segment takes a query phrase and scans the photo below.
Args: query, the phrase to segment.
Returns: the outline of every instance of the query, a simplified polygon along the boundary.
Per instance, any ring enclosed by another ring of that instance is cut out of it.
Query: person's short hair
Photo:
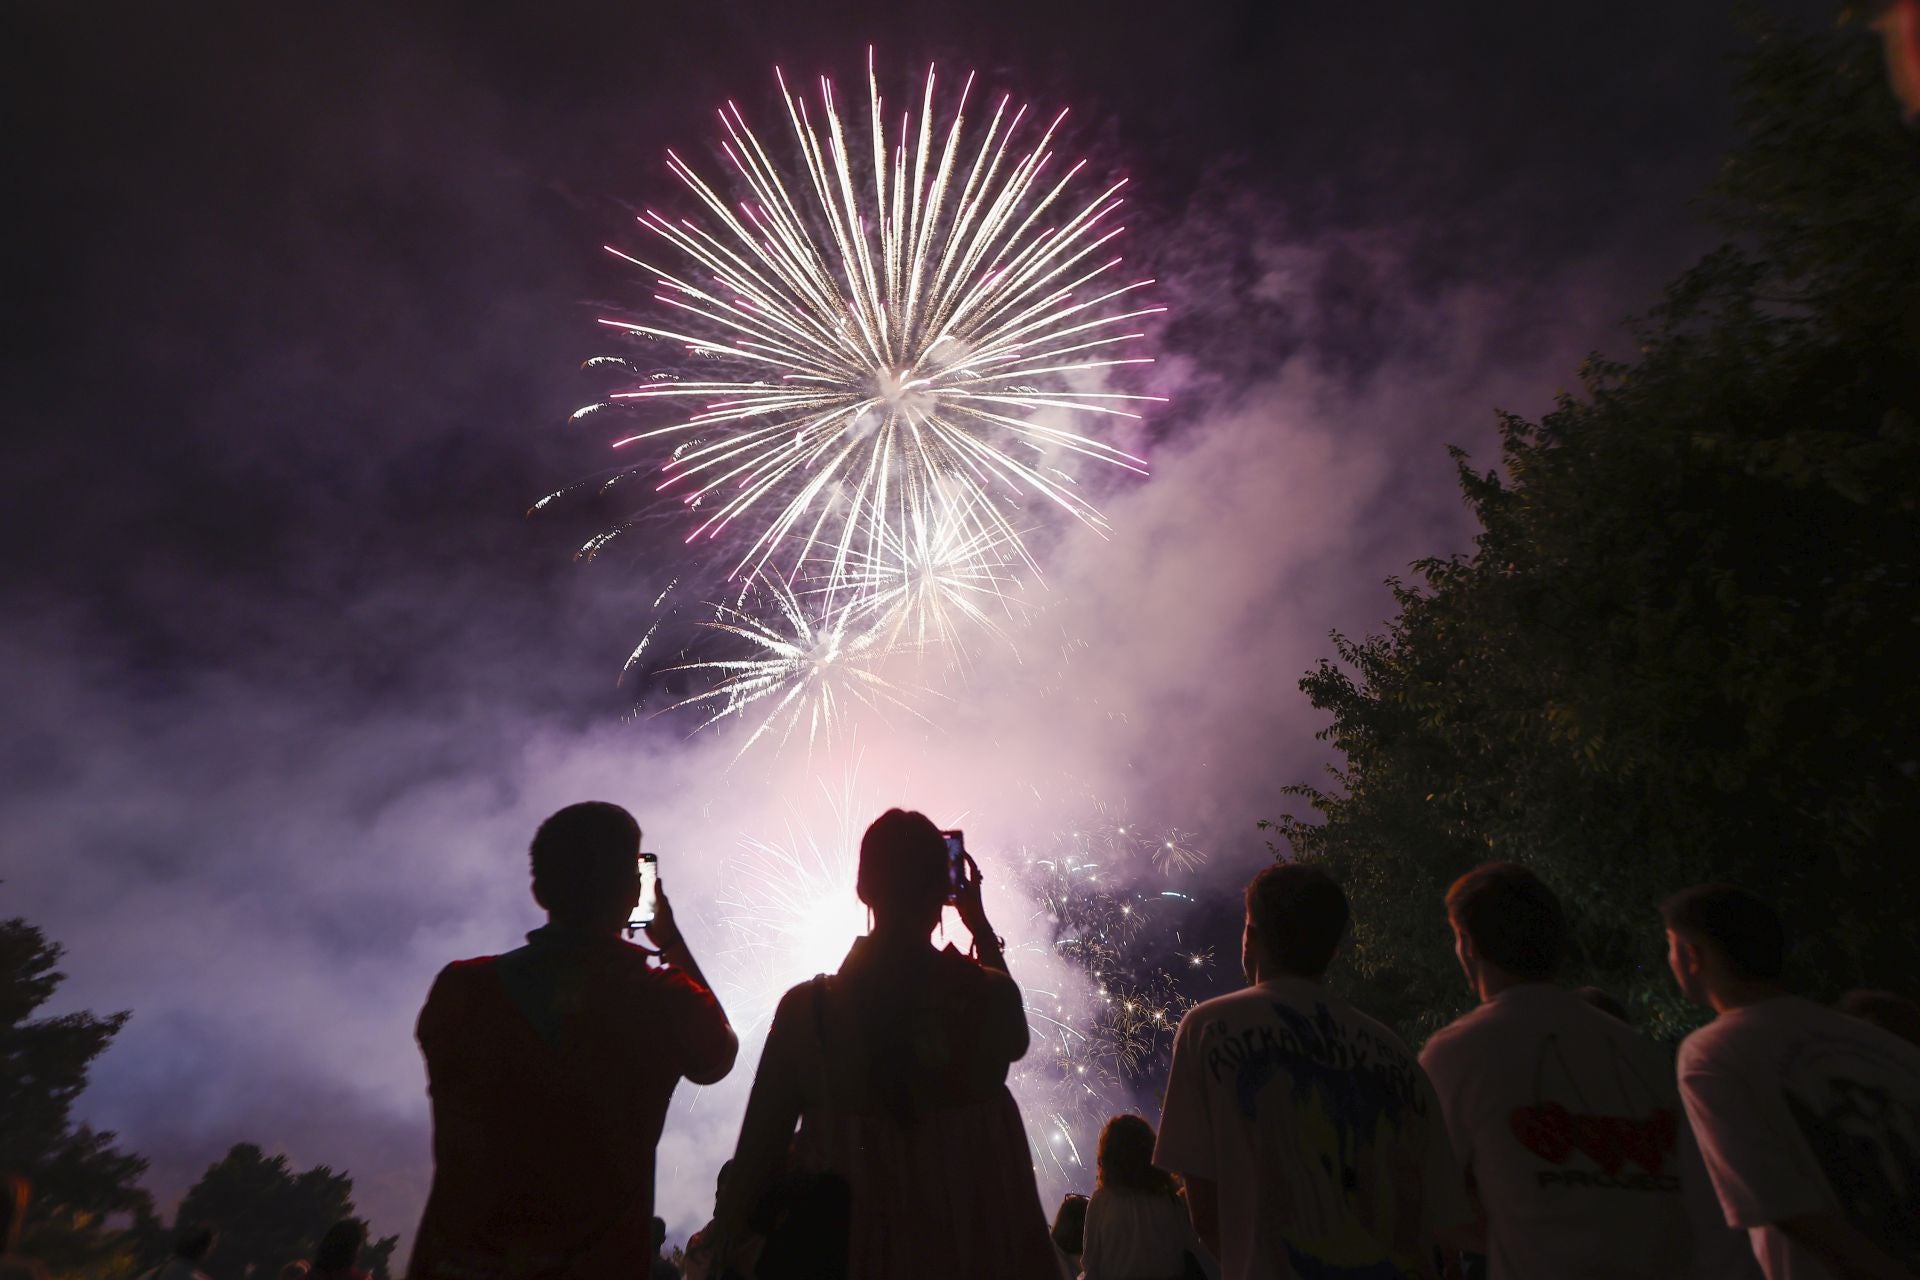
[[[192,1262],[200,1262],[211,1251],[216,1239],[216,1232],[210,1225],[199,1223],[187,1223],[178,1228],[175,1235],[174,1254],[181,1259]]]
[[[1089,1199],[1086,1195],[1077,1193],[1066,1193],[1058,1207],[1051,1229],[1052,1240],[1063,1253],[1077,1257],[1083,1252],[1085,1221]]]
[[[651,1237],[656,1254],[665,1241],[667,1232],[666,1224],[663,1217],[656,1215],[651,1218]]]
[[[1920,1047],[1920,1003],[1891,991],[1863,989],[1855,989],[1844,994],[1836,1006],[1840,1011],[1873,1024]]]
[[[1549,978],[1558,968],[1566,951],[1568,927],[1559,899],[1530,869],[1512,862],[1488,862],[1459,877],[1449,888],[1445,899],[1449,920],[1470,942],[1480,957],[1518,978]]]
[[[365,1224],[357,1219],[347,1219],[334,1223],[322,1237],[315,1254],[315,1266],[321,1271],[339,1271],[356,1267],[367,1236]]]
[[[1759,897],[1743,889],[1729,885],[1709,884],[1691,887],[1667,898],[1659,908],[1667,928],[1692,940],[1710,943],[1718,950],[1738,977],[1761,981],[1777,980],[1784,970],[1787,947],[1784,928],[1778,914]]]
[[[1247,915],[1255,935],[1267,956],[1287,974],[1313,979],[1321,977],[1334,957],[1349,920],[1349,903],[1343,890],[1324,870],[1311,864],[1283,863],[1264,868],[1249,882],[1245,894]]]
[[[922,813],[894,808],[885,812],[866,829],[860,845],[856,889],[859,899],[877,912],[891,910],[923,910],[943,902],[948,890],[947,856],[945,842],[938,827]]]
[[[1609,992],[1600,987],[1589,985],[1578,988],[1576,993],[1584,1002],[1623,1023],[1630,1023],[1631,1019],[1624,1004]]]
[[[535,894],[552,915],[564,918],[590,917],[633,890],[642,831],[630,812],[617,805],[598,801],[574,804],[559,810],[540,825],[530,848]]]

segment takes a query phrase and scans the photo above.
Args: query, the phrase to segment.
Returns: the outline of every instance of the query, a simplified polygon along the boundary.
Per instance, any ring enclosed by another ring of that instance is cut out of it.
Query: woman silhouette
[[[782,1259],[781,1270],[816,1277],[843,1274],[855,1280],[982,1280],[1057,1280],[1058,1274],[1018,1107],[1005,1086],[1007,1069],[1029,1046],[1022,1001],[982,904],[980,873],[970,857],[953,902],[975,941],[975,959],[929,942],[951,890],[945,841],[923,814],[893,809],[876,819],[862,838],[856,889],[874,918],[870,935],[858,937],[838,972],[791,988],[776,1011],[749,1100],[729,1182],[715,1221],[721,1240],[740,1241],[768,1193],[813,1220],[807,1259]],[[845,1226],[823,1223],[836,1196],[819,1194],[823,1182],[838,1188]]]

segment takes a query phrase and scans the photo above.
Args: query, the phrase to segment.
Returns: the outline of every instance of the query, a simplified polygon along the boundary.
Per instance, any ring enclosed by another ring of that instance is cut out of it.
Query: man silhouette
[[[1781,918],[1755,895],[1732,886],[1703,885],[1679,893],[1662,904],[1672,971],[1684,995],[1716,1016],[1684,1041],[1677,1061],[1681,1093],[1728,1223],[1747,1230],[1768,1280],[1913,1280],[1920,1275],[1920,1049],[1870,1023],[1794,995],[1783,984],[1787,946]]]
[[[1430,1081],[1413,1054],[1392,1031],[1345,1002],[1321,981],[1346,927],[1349,907],[1343,890],[1324,872],[1307,864],[1268,866],[1248,886],[1242,955],[1249,986],[1189,1009],[1177,1030],[1154,1164],[1183,1175],[1196,1234],[1219,1261],[1224,1280],[1290,1280],[1321,1276],[1427,1278],[1435,1275],[1434,1248],[1470,1221],[1462,1180]]]
[[[1440,1098],[1454,1148],[1483,1204],[1490,1280],[1551,1276],[1567,1280],[1661,1280],[1689,1276],[1742,1280],[1759,1275],[1745,1238],[1724,1226],[1683,1114],[1668,1053],[1554,978],[1571,947],[1568,920],[1556,895],[1527,868],[1507,861],[1479,865],[1454,882],[1445,897],[1457,960],[1480,1006],[1431,1036],[1419,1056]]]
[[[550,918],[518,951],[452,963],[437,977],[417,1026],[433,1105],[435,1174],[408,1274],[415,1280],[596,1277],[629,1273],[652,1252],[654,1153],[672,1092],[682,1076],[704,1085],[722,1079],[733,1066],[738,1041],[677,927],[663,884],[648,935],[665,964],[621,937],[640,895],[640,828],[623,808],[597,802],[568,806],[542,824],[531,846],[534,897]]]

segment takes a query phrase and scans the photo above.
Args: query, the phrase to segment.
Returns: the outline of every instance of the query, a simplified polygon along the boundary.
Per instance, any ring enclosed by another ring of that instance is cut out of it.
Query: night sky
[[[12,4],[0,20],[10,57],[5,406],[10,429],[0,668],[0,914],[22,914],[69,947],[59,1006],[134,1011],[80,1106],[148,1158],[164,1204],[235,1140],[350,1170],[376,1231],[410,1233],[426,1185],[426,1104],[410,1023],[434,970],[449,958],[504,949],[538,919],[523,883],[523,844],[545,811],[590,795],[627,802],[676,855],[683,914],[696,915],[716,857],[746,833],[707,802],[726,752],[686,740],[687,721],[637,717],[616,679],[679,540],[641,535],[588,565],[571,552],[610,513],[588,498],[527,519],[534,499],[613,465],[608,427],[566,417],[597,392],[579,364],[612,346],[594,317],[639,305],[646,290],[599,246],[637,243],[637,207],[686,207],[662,160],[669,145],[713,168],[714,107],[729,96],[777,136],[772,66],[854,87],[871,43],[896,95],[931,61],[1070,116],[1076,152],[1132,179],[1127,250],[1165,281],[1155,385],[1175,398],[1148,426],[1155,478],[1109,494],[1110,542],[1063,534],[1051,554],[1051,619],[1086,643],[1068,677],[1090,712],[1029,736],[1022,679],[981,673],[918,777],[991,830],[999,794],[971,794],[948,763],[972,746],[1085,754],[1083,776],[1205,837],[1217,901],[1195,925],[1230,945],[1236,888],[1265,851],[1251,824],[1325,761],[1296,678],[1346,633],[1380,627],[1392,607],[1382,579],[1469,543],[1445,444],[1490,463],[1497,407],[1537,416],[1593,350],[1623,353],[1622,320],[1655,301],[1660,284],[1717,241],[1693,204],[1732,136],[1731,57],[1742,41],[1728,5],[1634,0],[1603,5],[1013,4],[366,6]],[[661,1154],[661,1205],[679,1238],[699,1222],[752,1068],[746,1061],[723,1088],[678,1099]],[[794,785],[743,763],[727,785],[750,792]],[[1827,4],[1768,6],[1817,23]]]

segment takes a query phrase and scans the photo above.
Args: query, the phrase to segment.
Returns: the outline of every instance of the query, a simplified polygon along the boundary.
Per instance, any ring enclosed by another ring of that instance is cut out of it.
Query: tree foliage
[[[236,1144],[221,1161],[211,1165],[184,1198],[177,1213],[178,1224],[206,1224],[218,1231],[218,1244],[203,1266],[213,1280],[236,1280],[277,1275],[283,1265],[297,1259],[311,1259],[322,1235],[335,1223],[355,1217],[350,1176],[323,1165],[295,1173],[284,1154],[270,1157],[254,1144]],[[371,1244],[362,1262],[378,1280],[385,1280],[398,1237],[385,1237]]]
[[[0,921],[0,1170],[22,1173],[34,1186],[21,1246],[58,1276],[110,1277],[132,1274],[139,1245],[152,1221],[150,1200],[137,1184],[147,1162],[114,1147],[114,1136],[72,1122],[72,1104],[85,1085],[89,1065],[104,1050],[127,1019],[124,1013],[102,1018],[85,1011],[38,1019],[33,1016],[51,999],[64,977],[56,968],[62,953],[41,931],[18,918]]]
[[[0,1171],[22,1173],[32,1182],[33,1193],[22,1241],[23,1253],[44,1263],[58,1280],[127,1280],[166,1258],[171,1242],[139,1182],[148,1162],[115,1147],[114,1136],[72,1121],[72,1105],[86,1084],[87,1069],[127,1021],[125,1012],[103,1018],[84,1011],[37,1019],[33,1015],[51,999],[64,977],[56,967],[63,952],[38,929],[18,918],[0,921]],[[218,1280],[277,1275],[282,1264],[310,1256],[327,1227],[354,1216],[351,1179],[322,1165],[296,1174],[283,1156],[266,1157],[258,1147],[241,1143],[207,1171],[180,1205],[175,1224],[202,1223],[216,1227],[221,1241],[205,1268]],[[385,1237],[370,1244],[362,1263],[380,1280],[387,1276],[398,1237]]]
[[[1738,239],[1681,276],[1637,332],[1634,362],[1589,361],[1582,390],[1537,422],[1503,416],[1500,470],[1479,472],[1456,450],[1459,484],[1481,527],[1471,554],[1419,562],[1417,583],[1393,583],[1399,613],[1384,635],[1348,641],[1302,681],[1339,756],[1332,786],[1289,788],[1310,809],[1274,824],[1294,856],[1323,857],[1350,886],[1357,921],[1346,973],[1359,998],[1419,1036],[1465,1002],[1439,900],[1451,877],[1490,857],[1529,863],[1562,893],[1577,923],[1576,977],[1615,989],[1666,1035],[1688,1024],[1664,974],[1656,903],[1670,890],[1707,879],[1744,883],[1778,902],[1798,939],[1798,978],[1822,995],[1848,985],[1898,985],[1919,971],[1920,811],[1920,589],[1920,136],[1903,131],[1871,39],[1856,27],[1815,35],[1762,32],[1741,82],[1744,135],[1713,188],[1713,211]]]

